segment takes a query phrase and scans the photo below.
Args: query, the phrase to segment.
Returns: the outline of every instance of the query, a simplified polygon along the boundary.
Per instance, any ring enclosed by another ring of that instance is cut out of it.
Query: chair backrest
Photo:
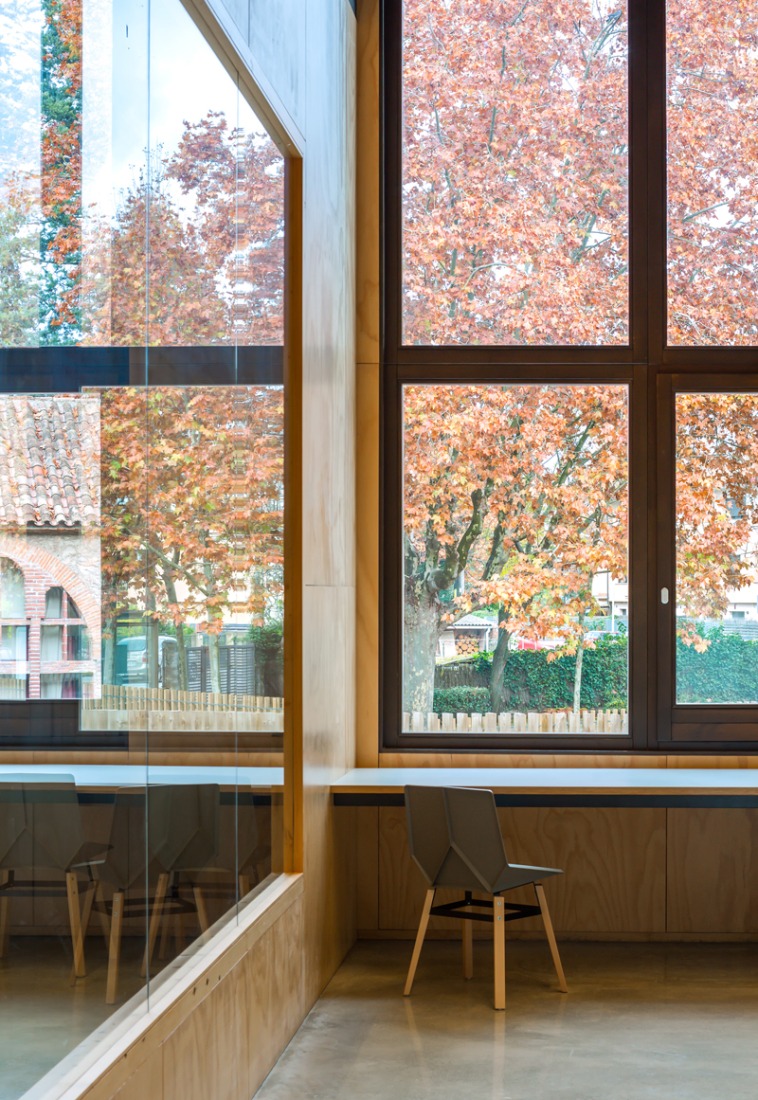
[[[99,876],[117,889],[123,890],[146,881],[146,873],[152,862],[152,852],[148,851],[146,828],[147,817],[146,810],[145,787],[120,788],[116,791],[108,847],[99,870]]]
[[[217,849],[219,786],[212,784],[149,785],[145,788],[122,788],[116,793],[109,848],[100,875],[120,890],[154,879],[160,871],[197,870],[207,867],[212,861]]]
[[[83,838],[79,803],[73,776],[64,774],[14,773],[8,782],[0,783],[0,868],[10,870],[66,870],[81,847]]]
[[[220,787],[215,784],[178,784],[163,789],[168,792],[166,798],[151,806],[151,815],[154,819],[156,828],[151,827],[151,848],[163,869],[169,871],[192,870],[202,870],[212,863],[218,851],[218,825],[220,802]],[[164,823],[158,817],[161,813],[167,815]]]
[[[498,820],[494,796],[490,790],[468,788],[409,786],[404,789],[411,855],[431,885],[492,892],[508,864]]]

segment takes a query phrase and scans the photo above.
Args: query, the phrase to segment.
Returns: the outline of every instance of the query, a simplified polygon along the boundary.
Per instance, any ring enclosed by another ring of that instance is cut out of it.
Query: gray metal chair
[[[405,796],[410,852],[429,884],[425,899],[404,992],[405,997],[410,995],[429,919],[433,915],[463,919],[463,955],[464,977],[471,978],[473,971],[472,920],[492,922],[494,943],[494,1009],[505,1009],[505,921],[541,914],[561,992],[568,991],[541,880],[563,872],[556,869],[512,864],[508,862],[498,820],[494,795],[490,790],[453,787],[405,786]],[[505,903],[503,893],[526,884],[534,887],[537,905]],[[440,886],[464,890],[463,899],[440,905],[433,904],[436,891]],[[491,895],[491,899],[474,899],[473,892]]]

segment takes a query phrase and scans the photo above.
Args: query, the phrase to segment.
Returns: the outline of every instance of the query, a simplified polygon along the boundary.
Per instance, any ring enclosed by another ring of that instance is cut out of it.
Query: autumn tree
[[[623,10],[596,3],[556,4],[549,0],[418,1],[404,6],[403,123],[403,263],[404,343],[430,344],[622,344],[628,341],[628,175],[626,25]]]
[[[627,406],[625,389],[617,386],[562,386],[526,385],[448,386],[436,385],[405,388],[404,679],[404,711],[431,711],[437,641],[442,621],[477,608],[495,607],[498,615],[498,635],[492,663],[490,690],[492,708],[502,709],[504,673],[512,638],[516,633],[534,640],[556,639],[562,652],[575,652],[584,642],[583,616],[593,604],[592,577],[605,568],[618,578],[626,573],[627,535]]]
[[[41,150],[39,333],[40,345],[66,345],[78,342],[82,316],[76,300],[81,261],[82,167],[82,0],[43,0],[43,24],[41,44]]]
[[[14,172],[0,186],[0,346],[18,347],[33,344],[36,339],[37,305],[37,283],[29,278],[28,271],[37,267],[39,242],[30,221],[30,180]]]
[[[676,396],[676,602],[683,617],[677,629],[682,640],[702,651],[709,644],[697,628],[697,620],[723,618],[735,591],[756,580],[756,532],[758,528],[758,495],[756,491],[756,471],[758,467],[758,397],[751,393],[684,393]]]
[[[182,686],[188,686],[183,625],[192,618],[209,638],[212,690],[219,691],[218,639],[227,611],[243,612],[262,624],[268,604],[282,596],[283,488],[283,394],[280,386],[217,387],[112,388],[101,393],[101,431],[103,583],[108,615],[112,620],[126,606],[140,605],[148,621],[170,621],[177,628]]]
[[[745,0],[670,0],[667,4],[668,306],[668,341],[679,345],[755,345],[758,341],[758,266],[755,259],[758,248],[758,212],[755,165],[758,160],[758,69],[755,60],[758,43],[758,8]]]

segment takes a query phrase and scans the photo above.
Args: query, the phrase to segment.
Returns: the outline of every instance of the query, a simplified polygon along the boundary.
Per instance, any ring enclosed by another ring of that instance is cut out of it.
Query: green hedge
[[[548,661],[546,650],[509,652],[504,677],[505,708],[513,711],[570,709],[573,705],[573,698],[576,657],[567,656]],[[581,706],[588,709],[614,709],[626,707],[628,667],[626,638],[612,637],[598,640],[594,649],[587,649],[583,656]],[[434,712],[486,712],[491,710],[489,690],[480,685],[488,682],[491,665],[491,654],[482,654],[470,660],[437,667]],[[453,677],[458,681],[462,674],[470,678],[470,684],[443,687],[445,680]],[[446,704],[438,707],[438,700]]]
[[[693,647],[677,642],[677,702],[682,703],[746,703],[758,701],[758,643],[716,627],[700,631],[710,644],[702,654]],[[548,662],[546,651],[516,651],[509,653],[504,676],[505,708],[512,711],[571,709],[576,658],[567,656]],[[626,637],[599,638],[594,649],[585,650],[582,674],[581,707],[589,709],[614,709],[627,707],[628,658]],[[488,687],[492,654],[481,655],[437,667],[433,707],[437,713],[485,713],[491,709]]]
[[[490,693],[488,688],[473,686],[460,686],[456,687],[439,689],[434,691],[433,706],[434,712],[438,714],[443,713],[486,713],[490,711]]]
[[[721,627],[700,631],[710,644],[703,653],[698,653],[694,647],[677,642],[677,703],[745,703],[758,701],[758,642],[745,640],[739,635],[725,633]]]

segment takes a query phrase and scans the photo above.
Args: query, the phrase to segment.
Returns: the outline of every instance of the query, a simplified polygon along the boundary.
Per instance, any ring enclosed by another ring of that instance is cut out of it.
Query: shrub
[[[472,686],[459,686],[435,690],[433,698],[433,708],[435,713],[486,713],[490,711],[490,696],[488,688]]]

